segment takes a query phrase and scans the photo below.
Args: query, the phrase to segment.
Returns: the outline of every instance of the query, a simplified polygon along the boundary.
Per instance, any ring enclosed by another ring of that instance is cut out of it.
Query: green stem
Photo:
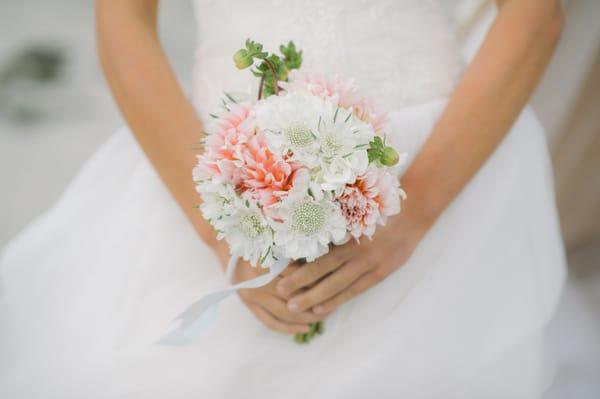
[[[307,333],[297,333],[294,337],[295,342],[300,344],[304,344],[310,342],[314,337],[323,333],[324,329],[323,323],[324,322],[320,321],[316,323],[311,323],[309,326],[311,330]]]
[[[273,76],[274,83],[274,87],[275,95],[279,95],[278,78],[275,68],[275,67],[271,61],[265,58],[264,60],[263,60],[270,70]],[[258,98],[259,100],[262,98],[263,86],[264,86],[265,78],[264,73],[260,81]]]
[[[261,99],[263,90],[264,82],[264,76],[265,75],[261,76],[259,84],[258,99],[259,100]]]
[[[267,59],[264,60],[271,71],[271,72],[273,76],[274,84],[275,95],[279,95],[278,78],[275,68],[275,67],[271,61]]]

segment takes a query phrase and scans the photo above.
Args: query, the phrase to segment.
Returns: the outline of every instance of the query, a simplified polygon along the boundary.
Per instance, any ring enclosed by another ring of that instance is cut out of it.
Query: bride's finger
[[[269,328],[275,331],[287,334],[306,333],[310,332],[310,327],[305,324],[288,323],[281,321],[276,318],[269,312],[260,305],[253,304],[248,306],[255,316],[265,325]]]
[[[278,278],[282,278],[287,276],[293,273],[297,270],[302,266],[301,264],[297,262],[294,262],[289,265],[282,271],[278,277]]]
[[[260,303],[268,311],[276,318],[284,322],[291,323],[304,324],[315,323],[323,320],[324,315],[318,315],[310,310],[299,312],[293,312],[288,309],[287,302],[275,296],[271,296],[268,298],[263,298]]]
[[[352,260],[325,278],[310,289],[295,296],[290,299],[287,304],[289,309],[294,312],[303,312],[310,308],[338,295],[349,287],[362,276],[370,270],[364,266],[364,262],[356,260]]]
[[[340,306],[368,289],[378,283],[381,279],[376,273],[370,272],[363,275],[348,287],[344,290],[334,297],[324,302],[313,307],[313,311],[318,314],[325,315],[330,313],[337,309]]]
[[[300,289],[309,286],[327,274],[335,270],[347,262],[349,257],[347,252],[338,247],[340,249],[334,249],[327,254],[313,262],[308,263],[300,267],[292,273],[280,280],[277,284],[277,290],[280,295],[284,297],[288,297]]]

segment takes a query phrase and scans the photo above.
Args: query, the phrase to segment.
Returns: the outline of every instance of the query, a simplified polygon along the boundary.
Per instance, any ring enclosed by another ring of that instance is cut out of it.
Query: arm
[[[511,127],[527,102],[543,73],[552,55],[561,33],[563,22],[562,9],[558,0],[501,0],[499,13],[494,24],[477,55],[459,83],[445,111],[438,122],[431,136],[404,177],[403,182],[408,191],[415,194],[410,201],[416,204],[427,204],[422,216],[430,226],[494,151]]]
[[[214,230],[193,207],[199,200],[190,174],[197,160],[191,146],[202,137],[202,127],[193,108],[186,98],[177,82],[166,57],[160,46],[156,28],[158,0],[96,0],[96,13],[98,48],[103,68],[114,97],[124,117],[140,145],[202,239],[215,250],[223,266],[227,263],[229,252],[225,243],[216,240]],[[263,324],[276,331],[293,334],[310,330],[307,324],[319,321],[323,318],[311,312],[291,313],[285,305],[285,301],[276,294],[273,283],[259,289],[240,291],[240,296],[249,309]],[[236,277],[242,281],[250,277],[257,271],[243,261],[236,269]]]
[[[481,48],[458,84],[445,110],[424,146],[403,178],[403,185],[409,197],[400,216],[389,221],[388,225],[378,231],[373,241],[363,240],[359,247],[353,242],[337,247],[315,262],[299,269],[280,281],[278,289],[281,294],[292,299],[287,303],[291,310],[302,311],[312,307],[316,313],[325,314],[382,280],[406,261],[428,229],[489,157],[507,133],[527,102],[551,57],[561,33],[563,16],[559,0],[498,0],[499,13]],[[331,275],[303,293],[297,290],[311,285],[332,271]]]
[[[190,173],[196,161],[192,146],[202,138],[202,127],[193,108],[184,95],[161,48],[157,33],[157,16],[158,0],[97,0],[96,5],[97,43],[101,63],[113,95],[123,115],[140,145],[202,239],[215,249],[223,265],[227,256],[227,250],[222,242],[217,241],[213,229],[192,206],[199,202]]]

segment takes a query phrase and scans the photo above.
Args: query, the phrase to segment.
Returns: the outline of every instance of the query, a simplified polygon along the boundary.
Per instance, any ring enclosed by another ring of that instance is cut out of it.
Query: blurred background
[[[85,160],[123,123],[104,83],[95,52],[93,12],[93,2],[76,0],[1,0],[0,5],[0,204],[0,248],[56,200]],[[573,0],[565,2],[567,24],[557,52],[532,100],[532,105],[546,129],[555,169],[556,193],[569,262],[569,279],[557,314],[551,327],[552,343],[558,352],[559,364],[556,384],[548,394],[548,399],[600,399],[600,23],[600,0]],[[189,88],[194,45],[194,25],[190,1],[162,1],[161,28],[164,45],[183,86]],[[484,0],[448,0],[444,4],[468,55],[474,50],[482,33],[493,17],[491,2]]]

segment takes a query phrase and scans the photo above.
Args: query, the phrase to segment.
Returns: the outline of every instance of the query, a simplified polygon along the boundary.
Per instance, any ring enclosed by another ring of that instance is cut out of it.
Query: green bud
[[[235,64],[238,69],[244,69],[250,67],[253,63],[253,58],[246,49],[240,49],[235,53],[233,57]]]
[[[386,146],[383,150],[382,155],[381,153],[380,161],[383,165],[388,166],[393,166],[397,164],[399,160],[399,155],[395,149],[389,146]]]

